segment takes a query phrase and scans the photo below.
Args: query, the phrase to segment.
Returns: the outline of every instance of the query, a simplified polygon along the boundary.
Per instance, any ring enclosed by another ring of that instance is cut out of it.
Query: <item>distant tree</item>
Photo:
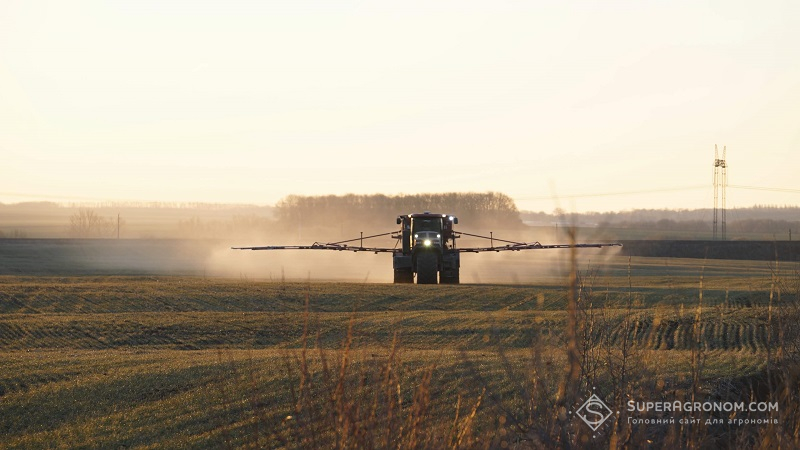
[[[14,229],[14,230],[8,233],[3,233],[5,232],[0,231],[0,238],[4,238],[23,239],[27,238],[28,236],[27,232],[18,229]]]
[[[312,226],[346,228],[356,231],[372,228],[379,229],[394,224],[395,215],[427,211],[456,214],[462,222],[476,228],[481,226],[488,227],[513,228],[523,226],[514,200],[502,193],[488,192],[486,193],[461,193],[421,194],[388,196],[380,194],[370,195],[360,195],[350,194],[342,196],[305,196],[291,195],[285,198],[276,205],[276,214],[279,222],[283,227]]]
[[[85,208],[80,208],[77,212],[70,217],[70,236],[81,238],[96,237],[109,237],[115,235],[117,225],[115,220],[98,215],[94,210]]]

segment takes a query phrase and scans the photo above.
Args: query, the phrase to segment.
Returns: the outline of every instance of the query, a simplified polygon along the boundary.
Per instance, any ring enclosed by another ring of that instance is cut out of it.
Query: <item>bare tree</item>
[[[116,232],[116,224],[114,220],[100,216],[94,210],[85,208],[80,208],[77,212],[70,217],[70,235],[74,237],[84,238],[93,237],[110,237]]]

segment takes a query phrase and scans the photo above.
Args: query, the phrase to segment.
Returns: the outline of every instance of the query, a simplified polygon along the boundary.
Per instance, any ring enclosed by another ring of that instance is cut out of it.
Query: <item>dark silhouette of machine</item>
[[[427,212],[397,216],[397,224],[401,226],[401,230],[331,243],[315,243],[307,246],[297,245],[241,247],[231,247],[240,250],[326,250],[381,253],[393,253],[394,283],[413,283],[416,275],[417,284],[459,284],[460,254],[467,252],[471,253],[568,248],[598,248],[610,246],[622,246],[618,243],[595,243],[544,245],[538,242],[528,243],[511,241],[484,236],[454,231],[454,225],[458,224],[458,218],[452,215]],[[372,247],[364,247],[363,240],[389,235],[400,242],[394,248]],[[458,248],[455,241],[463,235],[488,240],[490,245],[486,247],[474,247]],[[359,242],[358,246],[352,245],[355,241]],[[503,244],[495,246],[495,242]]]

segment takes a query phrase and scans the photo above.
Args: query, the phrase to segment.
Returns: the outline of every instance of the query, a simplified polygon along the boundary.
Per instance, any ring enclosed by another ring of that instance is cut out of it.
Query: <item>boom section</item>
[[[327,250],[342,251],[363,252],[384,253],[393,253],[400,252],[400,249],[395,248],[375,247],[366,247],[362,244],[364,240],[391,235],[394,239],[399,239],[399,232],[389,232],[367,236],[331,243],[325,243],[315,242],[310,245],[278,245],[262,246],[240,247],[231,247],[231,249],[240,250]],[[349,243],[358,241],[360,245],[347,245]]]

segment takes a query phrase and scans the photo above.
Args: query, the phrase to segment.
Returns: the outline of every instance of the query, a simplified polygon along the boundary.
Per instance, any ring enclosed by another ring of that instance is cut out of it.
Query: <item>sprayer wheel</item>
[[[417,256],[417,284],[437,284],[438,280],[438,259],[436,254],[432,253],[423,253]]]
[[[441,275],[440,278],[440,283],[443,284],[459,284],[460,280],[459,273],[455,271],[455,274],[449,276]]]
[[[414,279],[413,270],[410,268],[406,269],[394,269],[394,283],[398,284],[402,284],[413,283]]]

